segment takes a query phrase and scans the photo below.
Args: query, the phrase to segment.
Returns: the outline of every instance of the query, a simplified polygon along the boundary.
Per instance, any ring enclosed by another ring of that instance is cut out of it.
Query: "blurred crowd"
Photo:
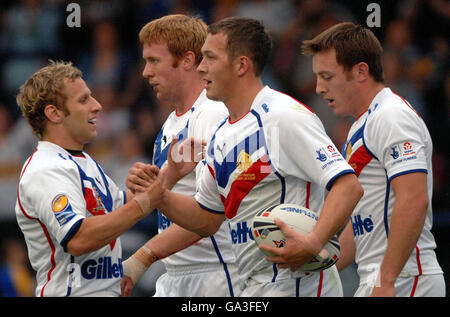
[[[276,89],[287,93],[306,104],[316,112],[337,146],[343,146],[352,118],[337,119],[320,96],[315,94],[315,77],[312,72],[311,58],[300,55],[301,41],[313,37],[333,24],[343,21],[352,21],[366,26],[367,5],[374,2],[380,5],[381,27],[371,28],[385,47],[383,62],[386,85],[410,102],[427,123],[434,142],[434,195],[432,201],[437,225],[450,227],[449,151],[450,97],[449,38],[450,2],[445,0],[381,0],[377,1],[325,0],[136,0],[129,1],[113,0],[68,1],[58,0],[10,0],[0,2],[0,242],[2,246],[0,257],[0,296],[30,296],[27,285],[32,287],[32,272],[27,266],[27,259],[20,232],[15,221],[14,210],[18,178],[22,164],[34,150],[37,140],[31,133],[14,99],[20,86],[33,72],[47,63],[49,59],[71,61],[83,71],[84,77],[94,96],[104,106],[97,123],[99,137],[85,149],[104,167],[104,170],[125,190],[125,178],[129,169],[136,161],[151,162],[156,135],[170,110],[156,101],[148,84],[142,76],[143,62],[137,35],[141,27],[151,20],[170,13],[181,13],[199,15],[208,23],[230,16],[249,16],[262,21],[271,32],[274,44],[271,60],[263,76],[265,83]],[[156,219],[150,217],[135,226],[122,240],[125,258],[156,232]],[[70,13],[66,9],[69,2],[79,3],[81,11],[81,27],[68,27],[66,21]],[[21,289],[9,294],[7,287],[8,278],[20,281]],[[450,263],[442,263],[445,270]],[[149,291],[143,286],[143,294]]]

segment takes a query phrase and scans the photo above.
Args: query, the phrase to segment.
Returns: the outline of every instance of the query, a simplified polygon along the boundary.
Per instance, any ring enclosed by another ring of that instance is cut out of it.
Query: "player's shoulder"
[[[225,120],[229,116],[229,112],[224,103],[216,101],[209,99],[205,96],[200,103],[198,102],[194,105],[194,109],[192,114],[189,120],[194,126],[198,126],[198,128],[203,129],[200,127],[216,126]]]
[[[210,115],[219,114],[228,116],[228,110],[223,102],[211,100],[205,96],[201,100],[201,101],[195,104],[194,105],[194,110],[193,114],[194,116],[205,115]]]
[[[69,173],[72,171],[77,171],[76,164],[71,160],[69,155],[63,150],[58,150],[57,147],[51,146],[38,146],[38,147],[32,155],[26,162],[23,169],[22,173],[22,177],[27,177],[31,178],[43,176],[47,175],[64,174]]]
[[[399,95],[394,92],[389,88],[384,88],[377,94],[368,110],[368,121],[377,120],[381,120],[389,122],[393,120],[399,123],[402,119],[410,117],[419,117],[419,116],[410,103],[403,97]]]
[[[316,116],[312,110],[305,104],[291,96],[282,92],[272,89],[266,86],[262,92],[263,94],[257,97],[259,99],[254,109],[261,118],[268,123],[278,124],[278,123],[287,121],[292,122],[292,120],[308,120]]]

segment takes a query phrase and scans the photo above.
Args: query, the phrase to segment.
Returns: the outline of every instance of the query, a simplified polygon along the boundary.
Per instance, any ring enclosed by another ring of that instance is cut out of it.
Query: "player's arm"
[[[155,207],[174,223],[164,232],[156,236],[142,247],[131,257],[124,262],[124,278],[121,284],[122,295],[129,296],[132,288],[136,282],[154,261],[185,248],[197,240],[202,236],[209,236],[215,233],[220,227],[224,219],[224,215],[220,213],[213,213],[202,208],[193,197],[175,193],[165,188],[163,184],[163,172],[151,186],[157,186],[163,190],[161,202]]]
[[[164,193],[163,198],[158,208],[163,214],[173,222],[190,231],[194,232],[203,237],[207,237],[213,235],[219,228],[224,220],[224,214],[211,212],[201,207],[195,199],[196,198],[166,190]]]
[[[286,245],[282,248],[278,248],[261,244],[260,248],[276,255],[265,257],[270,261],[278,263],[280,268],[290,268],[294,271],[303,264],[307,262],[312,256],[316,255],[321,251],[323,247],[338,231],[344,227],[357,203],[363,194],[363,190],[355,174],[344,174],[336,179],[329,192],[325,201],[318,221],[312,233],[305,235],[296,232],[279,219],[275,219],[275,224],[280,227],[286,237]]]
[[[423,229],[426,216],[429,199],[427,191],[427,174],[419,172],[401,175],[396,177],[391,180],[391,184],[395,194],[396,199],[394,204],[392,217],[389,230],[388,243],[387,249],[380,268],[380,277],[381,287],[375,287],[371,296],[395,296],[394,282],[400,273],[414,248]]]
[[[202,237],[181,227],[174,223],[172,223],[169,228],[158,234],[148,241],[130,257],[123,262],[124,276],[121,286],[122,296],[130,296],[132,288],[153,263],[159,260],[169,256],[190,246],[201,239]]]
[[[350,220],[339,237],[340,249],[340,255],[336,265],[339,272],[355,261],[356,246],[355,245],[354,239],[352,222]]]
[[[151,186],[147,191],[136,196],[126,204],[110,213],[107,214],[83,219],[81,224],[75,235],[67,242],[66,247],[67,251],[74,256],[78,256],[95,251],[113,241],[140,220],[152,212],[161,197],[162,193],[161,188],[157,186]]]
[[[343,175],[336,179],[326,198],[317,224],[313,232],[323,246],[340,230],[346,225],[353,210],[363,195],[363,189],[354,173]]]

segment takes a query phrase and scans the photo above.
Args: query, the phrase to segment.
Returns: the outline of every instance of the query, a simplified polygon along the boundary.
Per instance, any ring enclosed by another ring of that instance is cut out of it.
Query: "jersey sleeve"
[[[216,130],[219,124],[228,117],[228,111],[225,106],[220,103],[214,102],[208,102],[202,106],[200,110],[199,108],[190,119],[189,130],[188,132],[189,136],[199,140],[203,139],[208,143]]]
[[[212,163],[202,162],[198,163],[204,165],[199,174],[197,185],[197,192],[195,196],[196,200],[202,208],[215,213],[224,213],[224,206],[219,193],[216,182],[215,178],[215,174]]]
[[[334,181],[340,176],[349,173],[354,173],[354,171],[342,156],[326,133],[322,123],[316,115],[308,110],[302,108],[298,105],[292,105],[289,112],[286,112],[279,115],[279,138],[278,152],[279,170],[285,175],[292,175],[298,178],[318,184],[322,187],[330,190]],[[276,143],[272,142],[272,153]]]
[[[364,141],[366,146],[373,156],[377,158],[385,169],[389,180],[397,176],[409,173],[418,172],[428,173],[425,147],[422,126],[419,121],[421,120],[417,114],[405,108],[404,110],[398,107],[386,107],[375,111],[368,117],[364,131]]]
[[[224,213],[224,207],[217,189],[215,178],[214,166],[212,158],[210,157],[199,162],[195,169],[196,175],[196,187],[197,191],[195,198],[202,207],[203,208],[212,212],[220,213]],[[189,127],[189,135],[197,139],[204,139],[207,143],[207,149],[212,137],[217,128],[228,116],[228,111],[224,105],[214,102],[208,102],[207,104],[203,105],[201,110],[193,119]]]
[[[77,170],[75,166],[54,164],[54,165],[30,174],[21,181],[19,191],[24,195],[19,199],[24,200],[25,212],[31,211],[33,217],[39,220],[64,248],[66,244],[79,228],[81,222],[85,217],[85,202],[82,191],[82,184]]]

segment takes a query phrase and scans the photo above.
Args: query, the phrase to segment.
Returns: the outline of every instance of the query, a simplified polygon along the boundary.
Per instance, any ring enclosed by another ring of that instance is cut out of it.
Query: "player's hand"
[[[274,221],[277,226],[281,229],[286,239],[286,243],[282,247],[278,248],[273,246],[263,245],[262,244],[258,247],[275,255],[273,256],[266,256],[266,259],[271,262],[278,263],[278,268],[290,268],[294,272],[302,265],[310,260],[317,253],[317,248],[312,245],[307,236],[297,232],[292,229],[284,222],[277,218]]]
[[[158,167],[154,165],[146,164],[137,161],[129,171],[128,175],[126,179],[126,185],[129,190],[134,194],[145,191],[154,181],[158,175],[159,171]]]
[[[165,176],[166,186],[170,189],[170,184],[172,185],[185,176],[189,174],[204,157],[206,142],[203,140],[197,140],[193,138],[189,138],[180,143],[179,145],[177,136],[173,136],[171,145],[168,152],[168,165],[164,172]]]
[[[163,178],[163,177],[160,172],[160,174],[154,181],[150,186],[150,187],[146,189],[146,193],[148,196],[150,203],[151,208],[153,209],[158,208],[163,199],[164,194],[166,190],[166,189],[163,184],[164,179]]]
[[[121,297],[129,297],[134,286],[134,285],[130,277],[124,275],[120,285],[121,289]]]

